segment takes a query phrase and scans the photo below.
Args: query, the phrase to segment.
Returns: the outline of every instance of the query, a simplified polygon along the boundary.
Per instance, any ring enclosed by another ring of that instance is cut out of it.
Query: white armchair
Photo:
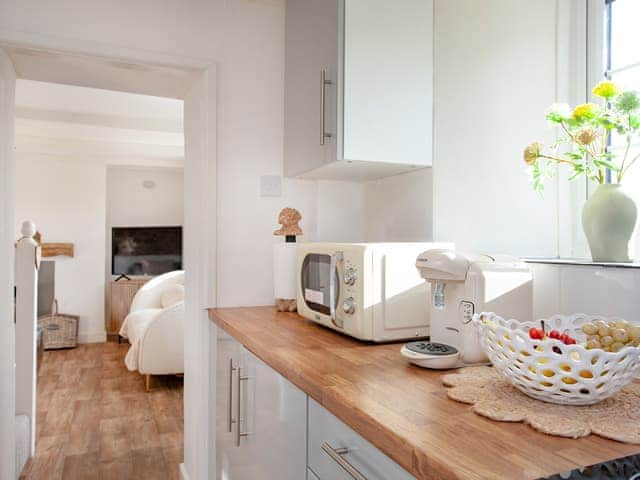
[[[145,376],[145,384],[147,391],[150,389],[151,375],[182,374],[184,370],[184,330],[183,326],[184,304],[182,296],[184,289],[184,271],[174,271],[155,277],[144,285],[134,296],[129,313],[124,321],[120,332],[121,336],[128,339],[131,346],[125,358],[125,364],[129,370],[138,371]]]

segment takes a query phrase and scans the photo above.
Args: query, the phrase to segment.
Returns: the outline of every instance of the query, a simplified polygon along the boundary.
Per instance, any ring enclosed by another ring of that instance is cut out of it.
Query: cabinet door
[[[218,480],[234,480],[238,478],[237,467],[242,464],[241,453],[234,443],[235,423],[237,416],[237,408],[235,400],[237,389],[237,369],[240,363],[241,345],[221,329],[216,327],[217,338],[216,363],[216,467]]]
[[[432,163],[432,129],[433,51],[433,0],[344,0],[344,118],[342,159],[424,166]]]
[[[250,460],[255,466],[252,478],[287,480],[298,480],[306,478],[306,395],[274,370],[252,354],[245,350],[247,380],[242,393],[246,398],[241,415],[243,428],[249,433],[241,439],[241,449],[245,449],[249,452]]]
[[[338,55],[339,23],[339,0],[286,0],[285,74],[285,105],[284,170],[285,176],[296,176],[336,160],[337,120]],[[321,84],[321,77],[324,70],[326,81],[332,83]],[[322,137],[322,130],[331,137]],[[324,130],[321,122],[324,113]]]

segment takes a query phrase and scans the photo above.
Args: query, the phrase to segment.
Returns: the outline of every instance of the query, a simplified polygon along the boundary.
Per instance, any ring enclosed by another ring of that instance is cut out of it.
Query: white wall
[[[365,188],[363,184],[341,181],[318,181],[318,190],[316,198],[317,204],[317,216],[316,235],[309,240],[316,241],[339,242],[359,242],[366,241],[365,228],[367,220],[366,213],[366,199],[364,195]]]
[[[556,98],[556,0],[482,0],[437,0],[435,8],[435,118],[433,180],[434,206],[434,239],[453,240],[461,249],[531,256],[552,256],[557,250],[557,216],[555,187],[550,185],[543,200],[531,190],[520,153],[528,143],[537,140],[550,143],[553,131],[545,124],[544,111]]]
[[[104,294],[105,284],[105,261],[106,170],[103,164],[89,160],[80,161],[54,157],[17,154],[15,165],[15,221],[16,229],[26,219],[32,220],[42,235],[43,242],[74,242],[75,254],[74,258],[56,256],[56,295],[62,312],[80,316],[79,327],[79,342],[99,342],[105,340]]]
[[[12,179],[14,164],[14,151],[13,146],[14,138],[14,101],[16,77],[12,64],[1,48],[0,51],[0,478],[14,480],[15,473],[15,334],[13,310],[14,260],[14,226],[13,197],[14,191]]]
[[[433,209],[433,192],[432,181],[433,171],[430,167],[416,171],[379,180],[368,182],[364,185],[365,221],[365,237],[367,241],[379,242],[396,241],[429,241],[433,239],[432,227],[434,214]]]
[[[284,78],[284,1],[276,0],[269,2],[254,3],[234,2],[229,4],[227,22],[234,27],[226,30],[219,71],[218,122],[218,284],[217,302],[218,306],[273,304],[272,243],[280,240],[271,234],[278,227],[277,217],[281,208],[288,206],[298,208],[303,215],[302,228],[306,231],[302,241],[317,240],[350,241],[362,239],[362,208],[361,187],[350,183],[284,179],[282,197],[260,197],[259,185],[260,175],[282,175],[283,164]]]
[[[284,180],[282,198],[259,197],[259,176],[282,174],[284,42],[284,0],[253,2],[198,1],[186,6],[169,0],[139,2],[134,5],[124,0],[115,0],[107,6],[99,2],[62,1],[53,8],[44,0],[31,0],[27,9],[24,2],[7,0],[0,3],[0,38],[37,40],[50,45],[100,51],[106,56],[133,48],[169,62],[175,57],[215,61],[218,66],[218,133],[218,259],[218,303],[222,305],[272,303],[271,266],[271,247],[278,211],[286,205],[302,210],[309,232],[308,239],[361,239],[363,234],[358,215],[363,201],[345,185],[338,184],[327,187],[303,180]],[[338,196],[337,192],[354,201],[336,217],[327,208]],[[321,220],[316,226],[314,218]]]
[[[172,56],[205,59],[218,65],[217,105],[218,209],[218,305],[271,303],[271,247],[277,212],[284,206],[300,207],[306,220],[336,217],[318,213],[336,197],[322,198],[318,184],[285,180],[281,198],[259,198],[259,176],[282,172],[284,0],[251,1],[197,0],[186,5],[172,0],[114,0],[110,2],[63,0],[53,3],[46,0],[3,0],[0,4],[0,37],[117,57],[133,50],[170,62]],[[436,5],[436,97],[434,179],[434,238],[453,240],[467,248],[528,254],[548,254],[556,232],[551,205],[554,191],[549,191],[545,203],[529,192],[519,156],[522,146],[544,132],[543,107],[550,102],[550,58],[556,58],[549,46],[555,37],[555,1],[495,0],[437,0]],[[365,228],[355,216],[341,229],[309,224],[307,228],[325,239],[351,238],[356,228]],[[200,439],[189,438],[186,459],[189,469],[196,468],[192,453]],[[518,116],[499,129],[496,124],[509,113]],[[499,236],[495,231],[512,225],[514,234]],[[517,241],[526,248],[526,252],[512,252]],[[514,206],[505,213],[495,213],[506,205]],[[460,178],[470,178],[463,186]]]
[[[105,272],[107,285],[111,280],[112,227],[123,226],[184,226],[184,172],[182,168],[171,168],[120,166],[108,166],[106,173],[106,193]],[[146,188],[142,183],[146,181],[151,181],[156,185],[152,188]]]
[[[107,191],[106,213],[108,236],[112,226],[165,226],[182,225],[184,217],[184,175],[182,169],[173,169],[138,167],[112,167],[107,167]],[[142,183],[146,181],[151,181],[155,183],[155,188],[145,188]]]

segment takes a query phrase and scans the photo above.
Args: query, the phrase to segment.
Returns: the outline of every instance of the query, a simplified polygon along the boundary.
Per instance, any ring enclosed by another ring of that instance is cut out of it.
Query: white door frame
[[[15,480],[15,367],[15,334],[13,308],[14,247],[13,192],[13,139],[15,80],[15,72],[8,56],[0,48],[0,480]]]
[[[208,318],[206,308],[216,306],[216,213],[217,117],[216,94],[217,65],[212,62],[207,63],[189,58],[161,56],[162,65],[197,71],[188,94],[184,98],[185,120],[185,164],[184,261],[186,290],[185,315],[184,464],[179,467],[183,477],[192,480],[206,480],[215,477],[215,364],[215,342],[211,342],[213,327]],[[6,38],[0,39],[5,45],[35,48],[104,59],[126,61],[142,65],[158,66],[159,55],[132,49],[105,50],[104,46],[90,45],[48,38],[44,44],[42,38],[16,38],[14,42]],[[0,289],[6,290],[7,283],[12,285],[13,257],[5,261],[5,253],[13,243],[13,194],[10,188],[13,184],[12,157],[13,143],[0,146],[0,173],[3,173],[0,198],[0,218],[9,231],[0,230],[0,283]],[[12,465],[15,448],[14,429],[4,425],[6,417],[1,425],[0,464],[6,465],[9,453]],[[0,372],[14,372],[13,338],[1,336]],[[14,401],[15,380],[11,378],[12,389],[0,388],[0,412],[10,411],[13,422]],[[3,116],[13,118],[13,96],[9,102],[0,97],[0,126]],[[16,478],[13,472],[0,470],[0,480]],[[0,62],[9,60],[0,47]],[[82,85],[82,79],[78,79],[75,85]],[[0,314],[6,317],[8,309]],[[3,71],[0,67],[0,84]],[[12,442],[7,448],[4,442]]]

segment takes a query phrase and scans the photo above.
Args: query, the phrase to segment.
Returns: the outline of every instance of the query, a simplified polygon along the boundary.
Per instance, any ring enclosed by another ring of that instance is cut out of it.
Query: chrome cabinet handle
[[[321,68],[320,75],[320,88],[321,86],[320,95],[320,145],[325,145],[325,138],[330,138],[333,136],[331,134],[326,132],[325,125],[325,114],[326,102],[325,89],[326,85],[331,85],[332,81],[326,79],[326,70]]]
[[[343,252],[336,252],[331,255],[330,263],[329,296],[330,319],[335,326],[339,328],[343,328],[343,321],[338,319],[337,320],[335,307],[336,299],[336,286],[337,266],[338,262],[342,261],[344,258]]]
[[[242,437],[248,436],[251,432],[241,432],[241,417],[242,419],[241,410],[241,385],[243,381],[247,381],[251,377],[242,375],[241,368],[239,367],[236,369],[238,373],[237,392],[237,396],[236,400],[237,404],[237,411],[236,434],[236,447],[240,447]]]
[[[325,452],[344,470],[355,480],[367,480],[367,478],[361,473],[342,456],[350,452],[348,448],[339,448],[335,449],[326,442],[323,442],[321,449]]]
[[[233,360],[234,359],[230,358],[229,363],[229,380],[228,403],[228,432],[231,433],[232,431],[232,426],[235,421],[232,416],[233,392],[233,372],[237,369],[233,365]]]

